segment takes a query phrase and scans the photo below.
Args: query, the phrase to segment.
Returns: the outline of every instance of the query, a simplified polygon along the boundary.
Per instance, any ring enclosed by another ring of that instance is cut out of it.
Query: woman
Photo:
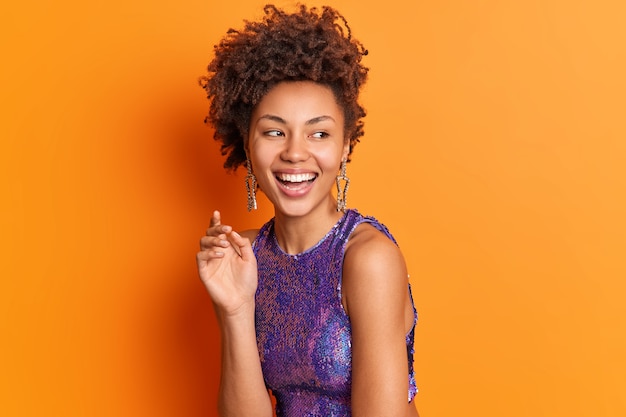
[[[222,333],[222,371],[219,398],[221,416],[273,416],[271,394],[275,397],[277,416],[418,416],[413,401],[416,390],[413,369],[413,331],[417,317],[413,306],[404,258],[387,229],[375,219],[345,207],[347,187],[346,164],[363,131],[364,110],[358,103],[358,93],[368,74],[360,59],[368,52],[353,38],[344,18],[332,8],[308,9],[303,5],[291,15],[268,4],[261,22],[247,22],[243,31],[231,30],[215,49],[215,56],[201,82],[211,103],[207,122],[215,127],[215,138],[222,142],[222,151],[227,156],[225,167],[233,170],[243,164],[247,170],[248,209],[256,208],[256,189],[265,193],[274,207],[274,218],[257,230],[236,233],[231,226],[222,224],[220,212],[215,211],[197,257],[199,274],[213,301]]]

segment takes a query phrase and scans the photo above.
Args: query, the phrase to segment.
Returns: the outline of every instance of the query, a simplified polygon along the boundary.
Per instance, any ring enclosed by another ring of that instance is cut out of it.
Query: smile
[[[287,188],[297,188],[304,185],[308,185],[317,179],[317,175],[313,173],[291,174],[284,173],[276,174],[276,179],[281,183]]]

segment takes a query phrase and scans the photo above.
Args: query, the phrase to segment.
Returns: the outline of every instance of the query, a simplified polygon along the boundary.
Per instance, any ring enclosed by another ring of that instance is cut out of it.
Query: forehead
[[[331,116],[339,122],[338,118],[343,119],[343,112],[341,108],[338,104],[332,89],[328,86],[310,81],[290,81],[288,82],[282,82],[274,86],[261,100],[255,107],[252,116],[255,119],[267,114],[276,115],[286,119],[294,121],[305,120],[326,115]]]

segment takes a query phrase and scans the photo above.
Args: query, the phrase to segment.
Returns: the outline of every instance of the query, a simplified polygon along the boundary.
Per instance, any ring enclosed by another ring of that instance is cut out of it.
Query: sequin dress
[[[259,283],[256,295],[256,330],[259,352],[266,385],[276,397],[276,411],[278,417],[346,417],[351,415],[351,332],[350,321],[341,303],[341,278],[344,252],[348,238],[358,225],[365,222],[377,228],[396,243],[386,227],[373,218],[363,216],[351,208],[315,246],[297,255],[286,254],[278,245],[274,231],[273,218],[261,228],[253,244],[258,266]],[[415,319],[413,327],[406,337],[408,368],[408,401],[412,400],[417,391],[413,367],[413,351],[414,329],[417,316],[414,309]]]

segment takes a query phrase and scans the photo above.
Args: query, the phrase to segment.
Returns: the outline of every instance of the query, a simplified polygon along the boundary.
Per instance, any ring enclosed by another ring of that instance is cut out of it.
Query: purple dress
[[[259,352],[266,385],[276,397],[276,411],[278,417],[351,417],[351,330],[350,321],[341,303],[341,280],[344,252],[348,238],[358,225],[364,222],[371,224],[395,242],[385,226],[372,217],[365,217],[352,209],[347,211],[337,224],[315,246],[297,255],[286,254],[279,246],[275,236],[273,218],[262,227],[252,245],[258,262],[259,283],[256,295],[256,330]],[[415,312],[414,326],[406,336],[408,371],[408,401],[412,400],[417,391],[413,367],[413,351],[414,327],[418,316]]]

